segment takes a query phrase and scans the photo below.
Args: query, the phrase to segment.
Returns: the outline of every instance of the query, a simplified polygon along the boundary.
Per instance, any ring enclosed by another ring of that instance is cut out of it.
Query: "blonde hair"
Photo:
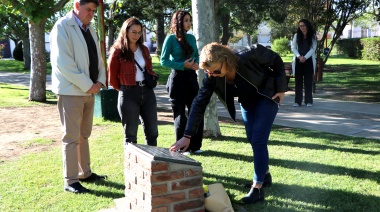
[[[227,66],[227,70],[229,70],[233,69],[237,67],[238,58],[230,47],[213,42],[208,44],[203,47],[200,56],[200,67],[204,69],[210,67],[213,63],[220,62],[224,62]]]

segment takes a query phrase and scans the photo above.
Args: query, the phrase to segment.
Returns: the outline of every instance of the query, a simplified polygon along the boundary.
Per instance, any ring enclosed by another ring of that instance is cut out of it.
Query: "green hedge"
[[[275,39],[272,45],[272,50],[277,53],[281,56],[285,56],[290,53],[290,48],[289,43],[290,43],[289,39],[285,37],[280,37],[282,38]]]
[[[373,38],[365,38],[361,39],[361,43],[363,46],[363,52],[362,50],[363,59],[368,60],[380,61],[380,37],[375,37]]]
[[[361,43],[360,38],[349,38],[351,39],[346,39],[338,40],[336,44],[337,53],[340,54],[342,54],[347,56],[350,58],[354,58],[358,59],[362,58],[362,54],[363,46]]]

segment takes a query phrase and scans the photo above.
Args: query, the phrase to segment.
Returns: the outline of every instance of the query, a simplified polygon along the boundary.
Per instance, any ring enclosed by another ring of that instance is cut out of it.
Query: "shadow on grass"
[[[329,165],[316,163],[296,161],[279,159],[270,158],[269,163],[270,166],[276,166],[291,169],[307,171],[313,173],[318,173],[331,175],[335,175],[350,176],[354,178],[365,180],[365,179],[374,180],[378,183],[380,183],[380,172],[372,172],[367,170],[333,166]],[[214,151],[213,150],[209,150],[202,153],[202,156],[207,157],[219,157],[224,159],[239,160],[247,162],[253,162],[253,156],[251,155],[234,154]]]
[[[266,199],[266,203],[262,204],[248,205],[243,206],[250,211],[255,208],[256,212],[260,207],[266,211],[300,211],[296,209],[302,208],[303,211],[324,211],[328,210],[333,211],[376,211],[380,206],[380,198],[376,196],[370,195],[360,194],[349,192],[342,190],[333,190],[326,188],[313,188],[294,185],[287,185],[274,182],[272,186],[268,188],[264,188]],[[209,178],[215,178],[217,181],[208,180],[204,180],[204,184],[209,184],[221,182],[226,189],[231,189],[243,191],[243,193],[248,193],[249,189],[243,187],[248,180],[236,177],[227,177],[222,174],[218,175],[203,172],[203,176]],[[238,200],[234,200],[230,194],[231,201],[235,204],[243,204]]]
[[[116,192],[106,191],[102,191],[91,189],[91,190],[90,194],[101,197],[113,198],[113,199],[125,197],[124,191],[125,187],[125,185],[107,180],[103,181],[101,181],[92,183],[92,184],[104,186],[112,188],[116,188],[114,189],[119,190],[122,192],[121,194]]]
[[[372,151],[360,149],[345,148],[337,147],[329,145],[325,145],[308,143],[302,143],[288,142],[276,140],[270,140],[268,145],[273,146],[285,146],[303,148],[307,149],[322,150],[334,150],[342,152],[358,154],[378,155],[379,153],[380,155],[380,151]]]

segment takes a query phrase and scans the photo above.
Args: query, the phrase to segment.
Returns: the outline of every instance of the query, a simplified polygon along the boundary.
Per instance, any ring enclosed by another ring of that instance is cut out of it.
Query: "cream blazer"
[[[317,46],[317,42],[315,38],[312,41],[312,45],[306,55],[302,55],[307,59],[311,57],[312,57],[314,76],[316,73],[316,54],[315,54]],[[296,58],[300,55],[298,51],[297,36],[297,34],[296,33],[293,37],[293,39],[291,45],[291,49],[294,55],[293,57],[292,64],[292,68],[293,76],[295,73],[295,66]]]
[[[52,70],[52,91],[57,94],[64,95],[85,96],[92,95],[85,93],[90,89],[93,83],[90,78],[89,69],[89,58],[87,45],[80,28],[76,22],[72,11],[63,17],[56,22],[50,34],[50,45],[51,50],[50,55]],[[88,27],[96,44],[99,64],[98,65],[99,72],[98,81],[105,85],[106,85],[106,74],[101,55],[99,45],[99,41],[97,35],[92,27]]]

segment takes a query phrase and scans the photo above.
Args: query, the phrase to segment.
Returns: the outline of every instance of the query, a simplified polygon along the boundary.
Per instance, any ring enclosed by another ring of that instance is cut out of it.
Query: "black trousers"
[[[167,90],[169,94],[173,115],[175,132],[176,136],[176,141],[183,137],[191,107],[193,101],[197,94],[199,90],[199,86],[196,73],[194,70],[173,70],[169,76],[167,84]],[[200,149],[202,145],[204,123],[203,119],[200,124],[196,133],[192,136],[190,144],[188,150],[195,151]]]
[[[313,78],[313,66],[312,59],[311,57],[308,59],[303,63],[299,62],[299,58],[296,58],[295,75],[295,103],[302,104],[303,96],[303,87],[305,91],[305,97],[304,104],[309,104],[307,103],[313,104],[312,88]]]
[[[118,97],[118,111],[121,118],[122,125],[124,129],[124,143],[137,143],[137,138],[138,126],[141,122],[145,136],[145,144],[152,146],[157,146],[158,129],[156,96],[152,88],[148,88],[147,86],[128,86],[122,85],[119,92]]]

